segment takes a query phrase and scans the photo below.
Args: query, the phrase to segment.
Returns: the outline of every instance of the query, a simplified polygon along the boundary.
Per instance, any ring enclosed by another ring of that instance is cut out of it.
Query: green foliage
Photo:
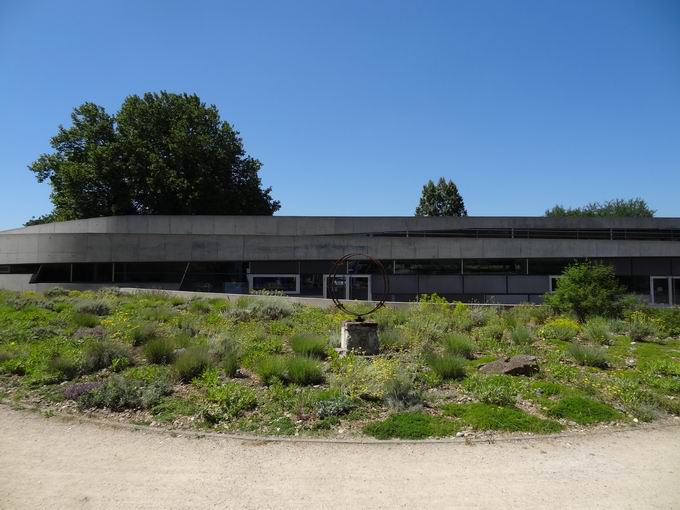
[[[443,341],[445,350],[449,354],[463,358],[472,359],[474,358],[474,353],[476,346],[473,340],[468,336],[454,333],[446,336]]]
[[[420,202],[415,212],[415,216],[467,216],[467,212],[462,198],[455,183],[451,180],[447,180],[441,176],[436,185],[430,179],[423,187]]]
[[[405,332],[400,328],[393,327],[384,330],[379,333],[380,350],[386,352],[400,352],[404,351],[410,346]]]
[[[89,328],[93,328],[99,324],[99,319],[96,315],[89,313],[74,313],[72,317],[73,324],[79,327]]]
[[[607,405],[588,398],[577,396],[566,397],[551,406],[548,410],[548,415],[553,417],[566,419],[582,425],[588,425],[599,422],[610,421],[618,419],[620,415],[617,411]]]
[[[519,390],[518,384],[512,376],[500,375],[495,375],[485,376],[480,374],[476,374],[465,380],[463,386],[465,390],[481,402],[487,404],[499,406],[509,406],[515,404]]]
[[[239,134],[226,122],[222,121],[216,106],[207,106],[195,95],[163,93],[147,93],[141,97],[133,95],[125,99],[118,113],[110,115],[102,107],[92,103],[85,103],[73,110],[70,128],[61,127],[51,141],[54,153],[41,155],[29,168],[40,182],[49,181],[52,188],[51,198],[55,206],[53,212],[41,218],[33,219],[30,224],[94,217],[136,214],[245,214],[271,215],[281,206],[270,197],[270,189],[263,189],[258,174],[262,163],[246,155]]]
[[[531,345],[534,340],[534,334],[532,330],[528,327],[524,325],[518,324],[510,329],[510,339],[514,345]]]
[[[582,330],[582,334],[584,339],[594,343],[605,345],[611,345],[613,339],[610,332],[610,325],[608,320],[600,317],[593,317],[584,324]]]
[[[263,320],[279,320],[292,314],[294,310],[292,305],[286,300],[273,297],[255,297],[251,298],[247,298],[243,306],[238,306],[227,311],[228,316],[240,321]]]
[[[209,387],[206,394],[206,402],[202,408],[201,413],[204,419],[210,423],[217,423],[224,420],[232,419],[247,411],[255,408],[257,404],[257,397],[254,390],[236,383]]]
[[[56,374],[62,379],[67,380],[74,378],[80,372],[80,366],[77,360],[75,360],[59,352],[54,352],[49,359],[48,364],[48,369]]]
[[[591,316],[602,316],[611,317],[617,315],[621,309],[621,300],[624,290],[618,282],[611,266],[586,262],[572,264],[565,269],[555,291],[545,295],[545,303],[557,313],[574,313],[581,322]]]
[[[413,377],[403,370],[398,372],[386,382],[384,391],[385,401],[389,407],[395,410],[407,410],[422,405],[422,394],[415,386]]]
[[[318,361],[304,356],[293,356],[286,359],[285,368],[285,380],[291,383],[301,385],[311,385],[323,383],[325,379],[321,365]]]
[[[382,440],[393,438],[406,439],[424,439],[430,437],[444,437],[454,435],[459,430],[459,426],[453,421],[442,417],[429,415],[418,412],[406,412],[393,414],[381,421],[370,423],[363,428],[364,433]]]
[[[189,310],[194,313],[205,314],[209,313],[211,310],[211,306],[209,301],[204,299],[192,299],[189,303]]]
[[[83,395],[78,402],[80,406],[86,408],[107,408],[114,411],[119,411],[127,409],[147,409],[156,405],[163,396],[170,394],[171,388],[164,383],[158,382],[147,385],[118,376],[113,376],[105,381],[102,385]]]
[[[88,373],[95,372],[102,369],[111,367],[117,361],[118,366],[132,364],[132,356],[130,350],[124,345],[106,340],[94,340],[86,343],[83,353],[83,370]]]
[[[577,323],[569,319],[563,318],[556,318],[546,323],[541,329],[541,336],[548,339],[555,339],[563,341],[571,341],[575,339],[579,331],[579,327]]]
[[[588,346],[580,344],[571,344],[566,352],[580,365],[601,368],[607,368],[609,365],[607,352],[601,348]]]
[[[442,407],[446,415],[460,418],[464,422],[478,430],[495,430],[540,433],[552,433],[559,432],[563,428],[559,423],[549,420],[542,419],[531,415],[514,407],[504,407],[483,403],[468,403],[466,404],[447,404]]]
[[[451,380],[464,378],[466,374],[466,368],[465,359],[459,356],[450,354],[441,354],[443,355],[432,354],[427,357],[427,363],[433,371],[435,373],[443,380]]]
[[[628,318],[628,334],[631,340],[638,342],[647,341],[657,336],[661,326],[658,320],[654,320],[655,318],[642,312],[635,312]]]
[[[49,298],[55,298],[67,296],[69,295],[69,291],[68,290],[61,287],[55,286],[56,287],[51,287],[46,290],[45,289],[44,295]]]
[[[97,300],[85,299],[87,300],[78,301],[74,306],[74,311],[78,314],[90,314],[98,316],[104,316],[108,315],[112,312],[108,303],[102,300]]]
[[[635,198],[631,199],[615,199],[607,201],[603,203],[595,202],[589,203],[582,207],[568,208],[558,205],[546,211],[545,215],[551,217],[563,217],[567,216],[580,217],[653,217],[656,211],[649,208],[648,204],[642,198]]]
[[[178,355],[174,363],[174,367],[180,379],[185,382],[189,382],[195,378],[200,376],[205,370],[213,365],[213,359],[207,347],[198,345],[187,348]]]
[[[154,364],[167,364],[172,363],[175,357],[175,346],[173,340],[166,338],[156,338],[149,341],[143,346],[143,351],[148,361]]]
[[[283,356],[273,355],[266,356],[263,356],[258,359],[254,368],[256,373],[263,384],[270,385],[278,381],[281,382],[285,381],[286,377],[286,360]]]
[[[342,395],[320,400],[316,404],[315,409],[318,417],[322,419],[330,417],[335,417],[344,415],[353,410],[356,406],[352,400]]]
[[[680,337],[680,307],[675,306],[673,307],[651,308],[646,309],[646,313],[653,318],[657,320],[657,324],[659,324],[663,333],[672,337]]]
[[[158,330],[159,328],[157,322],[143,322],[132,330],[131,336],[133,345],[135,346],[139,346],[143,345],[153,339],[158,338]]]
[[[241,364],[241,347],[238,342],[230,338],[225,338],[220,345],[219,353],[221,364],[227,376],[232,378],[236,376],[238,370]]]
[[[328,346],[328,342],[327,339],[320,335],[301,334],[291,337],[290,342],[290,346],[295,353],[305,356],[311,356],[319,358],[324,358],[326,355],[326,350]]]

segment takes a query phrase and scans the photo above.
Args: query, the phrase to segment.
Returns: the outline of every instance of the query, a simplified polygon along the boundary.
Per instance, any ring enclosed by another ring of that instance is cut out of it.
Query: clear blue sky
[[[262,180],[283,204],[280,215],[412,215],[425,180],[444,176],[457,182],[471,215],[540,215],[553,204],[579,205],[589,201],[642,196],[663,216],[680,216],[680,2],[676,0],[500,1],[214,1],[4,1],[0,2],[0,228],[16,226],[51,209],[48,184],[38,184],[26,167],[41,153],[49,150],[49,140],[60,123],[68,124],[72,107],[91,100],[114,112],[126,95],[152,91],[195,92],[241,132],[248,152],[263,162]]]

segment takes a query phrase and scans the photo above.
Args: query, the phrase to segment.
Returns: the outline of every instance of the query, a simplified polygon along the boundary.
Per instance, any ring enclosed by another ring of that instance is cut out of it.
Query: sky
[[[41,153],[50,152],[49,141],[60,124],[69,125],[71,109],[89,100],[115,113],[127,95],[163,90],[198,94],[240,132],[248,153],[263,162],[262,181],[283,205],[277,215],[413,215],[426,180],[443,176],[457,183],[470,215],[541,215],[554,204],[573,206],[616,198],[643,197],[660,216],[680,216],[680,3],[676,0],[522,0],[436,1],[358,0],[220,1],[61,1],[0,0],[0,229],[13,227],[51,210],[48,183],[39,184],[27,168]]]

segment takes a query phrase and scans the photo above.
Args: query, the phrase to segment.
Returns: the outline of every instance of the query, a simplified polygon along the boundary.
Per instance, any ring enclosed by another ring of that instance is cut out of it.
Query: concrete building
[[[389,300],[402,301],[415,300],[419,294],[435,292],[452,300],[493,303],[540,302],[543,294],[553,289],[563,268],[572,261],[588,259],[611,265],[625,287],[659,305],[680,304],[680,218],[664,218],[428,217],[318,217],[128,216],[99,218],[33,226],[0,232],[0,288],[41,290],[53,286],[88,288],[107,286],[143,287],[246,294],[257,289],[280,289],[292,295],[325,297],[328,293],[328,274],[334,261],[351,252],[366,253],[382,261],[389,274]],[[376,299],[386,294],[383,282],[372,265],[359,261],[344,266],[334,284],[339,295],[352,299]]]

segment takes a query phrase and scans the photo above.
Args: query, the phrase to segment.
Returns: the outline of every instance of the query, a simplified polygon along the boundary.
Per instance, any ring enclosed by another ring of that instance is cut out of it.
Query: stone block
[[[341,328],[341,349],[346,352],[353,352],[366,355],[374,355],[379,353],[378,324],[373,321],[343,321]]]

